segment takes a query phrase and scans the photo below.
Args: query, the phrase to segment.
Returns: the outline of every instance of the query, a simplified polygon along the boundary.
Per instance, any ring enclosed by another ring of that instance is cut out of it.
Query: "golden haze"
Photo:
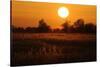
[[[67,4],[63,4],[51,3],[35,2],[28,2],[16,1],[12,1],[12,17],[11,15],[12,19],[12,24],[17,27],[23,27],[25,28],[29,26],[32,27],[37,27],[38,23],[38,22],[40,19],[44,19],[47,24],[51,26],[53,28],[59,28],[61,25],[62,24],[67,20],[68,20],[72,21],[68,24],[73,24],[73,22],[74,22],[78,19],[83,18],[85,22],[85,23],[92,22],[94,24],[96,24],[96,6],[92,5],[91,6],[87,5],[83,5]],[[69,12],[69,16],[67,18],[63,19],[60,17],[59,17],[57,12],[60,7],[61,7],[63,6],[67,8],[68,8]]]

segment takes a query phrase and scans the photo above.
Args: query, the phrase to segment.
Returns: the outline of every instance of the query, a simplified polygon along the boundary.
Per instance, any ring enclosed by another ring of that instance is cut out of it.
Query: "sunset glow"
[[[78,19],[81,18],[85,21],[85,23],[93,22],[91,23],[96,24],[96,6],[83,5],[69,4],[65,4],[53,3],[37,2],[29,2],[23,1],[25,2],[21,1],[12,1],[12,24],[17,27],[25,27],[23,28],[30,27],[37,27],[39,20],[44,19],[46,23],[52,27],[53,28],[60,28],[63,23],[67,21],[66,20],[72,21],[69,23],[72,24]]]

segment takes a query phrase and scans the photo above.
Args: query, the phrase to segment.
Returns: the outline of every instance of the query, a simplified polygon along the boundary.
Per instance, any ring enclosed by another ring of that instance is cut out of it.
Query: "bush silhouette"
[[[13,33],[14,32],[24,32],[24,28],[20,27],[16,27],[12,25],[11,29]]]
[[[94,24],[90,23],[89,23],[85,25],[85,32],[90,33],[96,33],[96,26]]]
[[[39,32],[47,32],[51,31],[50,26],[49,27],[43,19],[42,18],[39,22],[38,29]]]
[[[43,19],[39,20],[38,24],[39,22],[38,27],[28,27],[24,29],[23,27],[16,27],[12,25],[11,24],[11,28],[12,32],[16,32],[21,33],[19,32],[24,33],[44,33],[48,32],[59,33],[95,33],[96,35],[96,25],[95,25],[91,22],[92,23],[83,24],[85,23],[83,19],[78,19],[78,20],[74,22],[74,24],[70,26],[71,25],[67,24],[71,22],[67,21],[61,25],[62,27],[62,29],[56,28],[58,29],[50,29],[52,28],[48,25],[46,24],[48,23],[43,20],[45,19]]]
[[[78,19],[73,25],[74,30],[75,28],[75,32],[83,32],[84,30],[84,20],[83,19]]]
[[[61,25],[62,27],[62,32],[69,32],[69,23],[68,25],[69,21],[67,21]]]
[[[25,31],[30,33],[34,33],[38,32],[36,27],[27,27],[25,30]]]

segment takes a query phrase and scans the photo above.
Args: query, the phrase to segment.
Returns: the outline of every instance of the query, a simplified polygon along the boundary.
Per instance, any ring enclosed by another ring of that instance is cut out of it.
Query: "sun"
[[[66,18],[69,14],[69,12],[68,8],[64,7],[60,7],[58,10],[58,16],[62,18]]]

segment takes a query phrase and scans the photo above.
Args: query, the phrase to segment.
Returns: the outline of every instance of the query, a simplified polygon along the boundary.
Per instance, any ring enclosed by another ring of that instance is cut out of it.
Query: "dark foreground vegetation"
[[[20,37],[23,36],[22,32],[21,34],[14,34],[13,32],[11,47],[11,65],[14,66],[32,65],[48,64],[63,63],[77,62],[96,61],[96,36],[93,34],[89,35],[91,34],[64,34],[64,33],[60,35],[60,33],[55,33],[57,34],[51,33],[45,33],[39,34],[41,33],[33,34],[28,34],[30,35],[25,34],[24,33],[24,37]],[[74,36],[75,35],[77,36]],[[83,37],[85,38],[82,38]]]

